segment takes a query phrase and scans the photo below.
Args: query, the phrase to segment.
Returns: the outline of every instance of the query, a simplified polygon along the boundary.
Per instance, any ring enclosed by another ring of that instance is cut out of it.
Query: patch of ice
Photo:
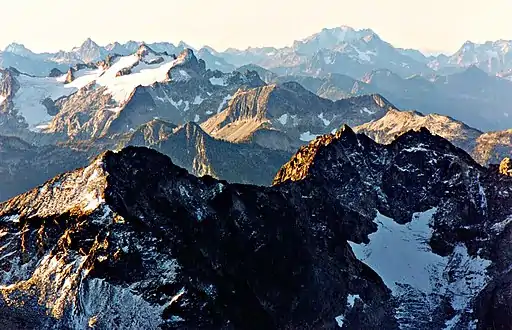
[[[96,81],[98,85],[107,87],[107,93],[111,94],[114,99],[120,104],[125,103],[137,86],[149,86],[156,82],[163,82],[168,80],[168,73],[171,69],[185,60],[184,58],[175,59],[170,56],[163,56],[164,61],[156,65],[139,62],[139,57],[135,54],[117,58],[112,66],[105,71]],[[122,70],[132,68],[130,74],[119,76],[116,75]],[[181,80],[186,78],[179,69],[178,73]]]
[[[371,111],[366,107],[362,108],[364,109],[360,109],[360,112],[361,114],[366,113],[370,115],[372,115],[376,113],[377,112],[373,112]]]
[[[231,100],[232,96],[233,95],[228,95],[225,97],[224,98],[219,106],[218,110],[217,108],[217,113],[221,112],[224,108],[225,104]]]
[[[460,321],[461,315],[457,314],[451,319],[445,322],[445,326],[444,330],[455,330],[458,322]]]
[[[184,101],[185,105],[185,108],[182,110],[185,112],[189,110],[190,106],[189,101]]]
[[[334,62],[333,58],[329,56],[324,56],[324,62],[327,64],[333,64]]]
[[[15,78],[19,83],[19,88],[15,94],[13,99],[14,107],[18,110],[20,115],[25,118],[25,120],[28,125],[29,130],[35,130],[37,126],[43,123],[51,121],[53,117],[49,115],[47,109],[42,103],[44,99],[49,98],[53,100],[69,95],[76,91],[76,88],[67,88],[55,78],[49,77],[33,77],[21,74]]]
[[[213,114],[213,111],[209,110],[205,112],[208,116],[209,115]]]
[[[195,105],[199,105],[203,103],[204,99],[199,95],[197,95],[194,100],[193,103]]]
[[[394,220],[379,213],[374,221],[379,227],[377,232],[369,235],[370,244],[357,244],[349,242],[357,258],[369,266],[379,274],[386,285],[396,294],[400,289],[399,284],[408,284],[426,293],[432,292],[431,277],[440,277],[446,261],[440,256],[432,253],[427,243],[432,235],[432,231],[429,226],[430,219],[437,209],[414,215],[414,220],[405,225],[398,224]]]
[[[282,115],[277,119],[282,125],[286,125],[288,118],[288,114],[284,114]]]
[[[32,131],[36,132],[40,132],[45,129],[46,129],[50,126],[51,122],[46,122],[48,123],[42,123],[34,127]]]
[[[349,294],[347,298],[347,305],[351,308],[353,308],[356,300],[360,300],[361,299],[359,295],[355,295]]]
[[[470,302],[484,287],[488,279],[486,271],[491,262],[477,257],[469,256],[466,246],[462,244],[457,245],[451,255],[443,257],[432,252],[429,243],[432,234],[432,230],[429,225],[432,217],[436,212],[435,208],[428,211],[414,214],[413,219],[409,224],[401,225],[379,213],[373,221],[378,224],[378,231],[369,235],[370,244],[361,244],[349,243],[358,259],[369,266],[380,276],[387,287],[391,289],[393,296],[397,298],[399,305],[396,312],[398,321],[417,327],[427,321],[424,318],[434,311],[443,298],[448,298],[457,315],[468,312]]]
[[[209,80],[212,85],[225,86],[227,86],[227,82],[222,78],[210,78]]]
[[[183,103],[183,100],[179,100],[178,102],[174,101],[172,98],[168,98],[168,99],[172,105],[178,109],[180,108]]]
[[[337,325],[341,328],[342,328],[344,324],[345,318],[343,315],[339,315],[341,316],[337,316],[335,319],[337,323]]]
[[[358,55],[358,59],[361,61],[366,62],[371,62],[371,58],[370,55],[374,55],[375,57],[376,53],[375,52],[367,51],[364,52],[359,50],[358,48],[354,47]]]
[[[171,305],[179,300],[181,296],[185,294],[186,292],[185,287],[184,287],[180,289],[177,294],[172,297],[171,300],[164,305],[164,309],[165,309]]]
[[[471,300],[477,293],[481,291],[488,281],[487,268],[491,265],[491,261],[483,259],[478,256],[476,258],[469,256],[466,245],[457,245],[455,248],[453,253],[448,261],[447,269],[456,280],[448,284],[447,289],[448,294],[453,297],[451,303],[455,311],[462,312],[468,307]]]
[[[320,135],[316,135],[309,132],[311,131],[309,131],[302,133],[300,136],[300,140],[305,142],[309,142],[315,139],[315,138],[319,136]]]
[[[65,88],[69,88],[80,89],[86,86],[94,81],[99,78],[104,71],[102,68],[98,68],[100,69],[88,69],[76,71],[74,74],[75,78],[72,82],[69,83],[64,85]],[[67,75],[63,75],[64,79],[68,76]]]
[[[194,118],[194,122],[197,122],[195,123],[199,122],[200,118],[200,117],[197,113]]]
[[[326,126],[330,125],[331,121],[328,120],[323,117],[323,113],[322,113],[318,115],[318,118],[323,121],[324,125]]]

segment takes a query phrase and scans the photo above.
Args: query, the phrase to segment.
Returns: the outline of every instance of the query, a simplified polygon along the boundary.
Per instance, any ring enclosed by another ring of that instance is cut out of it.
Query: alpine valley
[[[426,56],[417,50],[396,48],[369,29],[358,30],[345,26],[324,30],[282,48],[268,47],[217,51],[207,46],[197,49],[183,42],[115,42],[102,46],[89,39],[72,50],[38,54],[18,43],[9,44],[0,54],[0,325],[2,329],[229,329],[509,329],[512,322],[512,188],[512,74],[512,41],[467,42],[453,55]]]

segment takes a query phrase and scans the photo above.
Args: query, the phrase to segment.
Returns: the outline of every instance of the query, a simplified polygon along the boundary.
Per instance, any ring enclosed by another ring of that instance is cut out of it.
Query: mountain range
[[[366,94],[379,94],[390,100],[396,107],[426,113],[442,113],[484,131],[493,131],[507,129],[512,126],[509,111],[511,83],[508,79],[512,68],[509,46],[512,42],[503,40],[481,44],[466,42],[454,55],[425,56],[417,50],[396,48],[382,39],[371,29],[356,30],[346,26],[324,30],[307,38],[293,42],[290,47],[279,48],[267,47],[242,50],[229,49],[220,53],[208,46],[195,50],[194,54],[203,67],[196,70],[197,75],[203,75],[205,70],[222,74],[232,74],[237,71],[243,73],[255,71],[266,84],[295,81],[319,96],[333,100]],[[0,66],[7,70],[11,67],[30,76],[52,76],[56,78],[67,73],[71,67],[76,76],[84,75],[94,80],[92,76],[104,74],[97,63],[105,64],[107,58],[115,62],[117,58],[135,55],[142,46],[163,57],[181,53],[192,48],[182,41],[177,46],[167,42],[146,43],[131,41],[122,44],[117,42],[101,47],[89,38],[83,44],[68,51],[37,54],[19,44],[8,45],[0,55]],[[38,95],[31,103],[42,102],[41,97],[57,98],[71,93],[70,89],[63,93],[54,87],[50,90],[43,88],[45,95]],[[148,83],[161,82],[161,78],[138,82],[139,77],[132,81],[143,86]],[[84,85],[75,83],[72,90],[78,89]],[[170,61],[164,60],[161,70]],[[204,112],[198,120],[204,121]],[[195,116],[186,119],[193,122]],[[52,130],[64,130],[61,126]],[[39,85],[39,82],[26,82]]]
[[[403,78],[388,70],[373,70],[359,80],[335,72],[325,76],[295,75],[282,76],[254,64],[246,65],[230,72],[208,69],[205,61],[198,58],[193,50],[187,48],[176,55],[167,53],[162,44],[156,44],[158,52],[148,45],[134,42],[109,48],[122,52],[135,51],[128,55],[107,55],[104,60],[86,64],[74,64],[64,71],[54,68],[48,77],[29,75],[14,68],[0,69],[0,135],[22,138],[34,151],[40,146],[57,151],[44,154],[46,166],[55,166],[55,170],[38,174],[38,154],[24,161],[26,165],[14,167],[35,173],[22,179],[17,175],[19,184],[12,184],[12,177],[1,178],[3,200],[44,181],[59,171],[71,170],[103,151],[131,144],[152,147],[173,158],[178,164],[196,175],[207,174],[232,182],[268,185],[282,163],[301,146],[321,135],[334,132],[345,123],[353,126],[380,142],[389,143],[396,133],[426,127],[466,150],[480,163],[485,165],[498,162],[510,154],[510,132],[507,120],[511,84],[508,80],[491,76],[474,66],[463,71],[445,76]],[[82,47],[75,49],[73,53],[106,55],[89,40]],[[13,46],[8,50],[22,56],[35,56],[25,48]],[[400,109],[427,109],[414,119]],[[61,153],[67,154],[69,149],[75,152],[68,163],[62,161]],[[315,38],[325,47],[336,41]],[[500,129],[485,133],[481,126]],[[15,151],[4,159],[19,159]],[[260,163],[267,164],[254,171],[248,170]],[[179,127],[192,134],[179,135]],[[454,129],[445,130],[447,124]],[[137,135],[145,138],[130,138]]]
[[[468,41],[463,44],[458,51],[451,55],[426,56],[420,50],[396,48],[382,39],[371,29],[356,30],[346,25],[334,28],[325,28],[321,31],[301,40],[293,41],[289,47],[277,48],[273,47],[249,48],[245,50],[230,49],[220,52],[208,46],[196,50],[200,57],[208,63],[209,68],[229,72],[242,65],[253,64],[274,69],[281,74],[298,70],[316,75],[326,73],[343,73],[359,78],[372,69],[367,68],[387,69],[405,77],[415,74],[442,73],[451,73],[475,65],[487,73],[506,76],[512,69],[511,40],[490,41],[480,44]],[[36,74],[30,68],[47,75],[56,64],[64,64],[89,63],[103,60],[109,54],[128,55],[134,53],[142,42],[138,41],[129,41],[125,43],[114,42],[105,46],[100,46],[91,39],[87,39],[79,46],[67,51],[37,54],[31,51],[21,44],[13,43],[7,46],[1,54],[1,66],[6,67],[20,65],[19,70],[31,74]],[[148,46],[157,52],[178,53],[188,48],[195,49],[182,41],[177,45],[167,42],[148,43]],[[24,66],[22,62],[16,63],[16,59],[36,60],[45,63],[56,63],[52,65],[39,67],[28,65]]]
[[[509,329],[512,322],[512,258],[508,248],[512,231],[512,128],[512,61],[507,40],[475,44],[467,42],[453,55],[426,56],[417,50],[396,48],[369,29],[358,30],[343,26],[320,32],[282,48],[266,47],[217,51],[207,46],[197,50],[184,43],[115,42],[102,47],[90,39],[72,50],[38,54],[19,44],[10,44],[0,55],[0,324],[7,329],[413,329],[466,330]]]

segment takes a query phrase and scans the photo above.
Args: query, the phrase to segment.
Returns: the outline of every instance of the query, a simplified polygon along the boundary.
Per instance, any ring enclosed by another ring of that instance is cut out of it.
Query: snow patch
[[[199,105],[203,103],[204,99],[199,95],[197,95],[194,100],[193,103],[195,105]]]
[[[282,125],[286,125],[288,118],[288,114],[284,114],[282,115],[277,119]]]
[[[51,121],[53,117],[49,115],[47,109],[41,102],[47,98],[49,98],[54,101],[64,96],[68,96],[77,90],[76,88],[66,88],[65,85],[58,81],[57,78],[47,77],[33,77],[21,74],[16,78],[20,85],[19,89],[15,94],[13,100],[14,105],[19,112],[21,116],[25,118],[30,130],[34,131],[39,124]]]
[[[86,69],[77,71],[73,73],[74,77],[73,81],[64,85],[65,88],[69,88],[80,89],[86,86],[94,81],[99,78],[104,71],[101,67],[98,69]],[[64,81],[68,75],[64,75]]]
[[[164,62],[157,64],[148,64],[139,60],[139,57],[135,54],[128,56],[120,57],[116,59],[114,64],[103,73],[96,81],[98,85],[107,87],[106,93],[111,94],[115,101],[121,104],[127,101],[131,94],[137,86],[149,86],[156,82],[163,82],[168,81],[168,74],[171,69],[185,61],[185,57],[176,59],[170,56],[163,56]],[[191,77],[183,70],[179,70],[177,75],[172,77],[177,80],[186,80]],[[118,72],[131,68],[131,73],[124,75],[118,76]]]
[[[199,122],[200,118],[200,117],[197,113],[194,118],[194,122],[197,122],[195,123]]]
[[[98,208],[101,204],[105,202],[103,198],[99,196],[99,192],[95,191],[92,191],[85,195],[85,200],[86,204],[84,208],[84,212],[91,211],[92,211]]]
[[[355,295],[349,294],[347,298],[347,303],[348,307],[353,308],[356,300],[360,300],[361,299],[359,295]]]
[[[371,111],[366,107],[362,108],[364,109],[360,109],[360,112],[361,114],[366,113],[370,115],[372,115],[376,113],[377,112],[373,112]]]
[[[369,235],[370,244],[357,244],[349,242],[357,258],[369,266],[379,274],[386,285],[396,294],[400,289],[400,284],[408,284],[424,292],[429,293],[433,290],[431,281],[432,277],[440,278],[441,272],[445,263],[442,257],[433,253],[427,244],[432,234],[429,224],[431,218],[436,209],[415,215],[414,220],[405,225],[400,225],[393,220],[379,213],[374,221],[379,227],[377,232]]]
[[[365,62],[371,62],[371,59],[370,55],[376,56],[377,55],[375,52],[367,51],[364,52],[355,47],[354,48],[357,53],[357,56],[360,61]]]
[[[219,106],[218,110],[217,108],[217,113],[221,112],[224,108],[225,104],[230,101],[232,97],[232,95],[228,95],[225,97],[224,98]]]
[[[191,79],[191,76],[184,70],[182,69],[177,71],[177,74],[172,75],[172,80],[174,81],[178,81],[183,82],[187,81]]]
[[[227,86],[227,82],[222,78],[210,78],[209,80],[212,85],[223,86]]]
[[[396,313],[398,321],[409,326],[414,323],[415,329],[428,322],[424,318],[431,314],[439,304],[443,298],[448,298],[457,315],[467,313],[471,299],[477,295],[484,287],[488,279],[486,271],[491,262],[477,257],[471,257],[468,253],[466,246],[462,244],[457,245],[450,256],[442,257],[432,252],[429,243],[432,234],[432,230],[429,225],[432,217],[436,212],[435,208],[428,211],[414,214],[412,221],[406,225],[401,225],[379,213],[374,221],[378,226],[377,232],[369,235],[370,243],[362,244],[349,243],[358,259],[373,269],[382,279],[399,303]]]
[[[339,327],[342,328],[344,324],[345,318],[343,315],[339,315],[341,316],[337,316],[335,319]]]
[[[318,115],[318,118],[323,121],[324,125],[326,126],[330,125],[331,121],[328,120],[323,117],[323,113],[322,113]]]
[[[310,131],[309,131],[302,133],[300,136],[300,140],[305,142],[309,142],[313,140],[320,135],[318,135],[310,133]]]

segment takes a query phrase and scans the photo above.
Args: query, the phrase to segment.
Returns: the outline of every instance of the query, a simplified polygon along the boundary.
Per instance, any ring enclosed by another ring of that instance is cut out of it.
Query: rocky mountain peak
[[[193,50],[189,48],[185,48],[177,57],[178,66],[181,68],[186,68],[197,74],[202,75],[206,72],[206,63],[202,60],[197,58]]]
[[[197,60],[193,50],[189,48],[185,48],[178,56],[177,58],[182,60],[185,62],[192,61],[195,59]]]
[[[464,43],[459,51],[460,52],[469,51],[473,50],[476,46],[476,44],[469,40],[468,40],[464,42]]]
[[[78,47],[73,48],[72,52],[76,54],[81,61],[88,63],[92,63],[103,59],[107,55],[105,49],[101,47],[90,38],[88,38]]]
[[[81,44],[80,48],[84,49],[97,48],[100,46],[90,38],[88,38]]]
[[[4,50],[5,52],[9,52],[15,54],[25,57],[29,57],[34,55],[34,53],[23,45],[23,44],[16,43],[12,43],[8,45],[7,45],[5,49]]]
[[[151,49],[146,43],[142,42],[139,46],[136,52],[136,54],[142,57],[146,56],[150,54],[156,54],[156,52]]]
[[[273,185],[278,185],[290,181],[299,181],[304,179],[308,176],[310,168],[312,167],[318,154],[329,145],[337,143],[341,138],[346,139],[357,139],[356,133],[347,125],[345,124],[334,134],[328,134],[317,137],[308,144],[299,148],[296,154],[292,157],[290,161],[281,168],[274,178]]]

